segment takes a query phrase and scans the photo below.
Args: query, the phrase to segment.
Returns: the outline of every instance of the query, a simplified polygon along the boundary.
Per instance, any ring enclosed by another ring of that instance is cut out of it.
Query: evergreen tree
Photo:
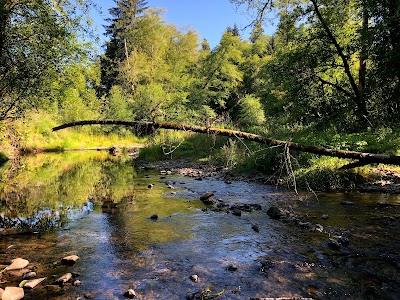
[[[109,9],[110,16],[112,17],[106,20],[112,24],[105,26],[106,32],[105,34],[111,38],[106,44],[105,54],[101,58],[101,81],[98,90],[98,96],[100,96],[108,93],[113,85],[118,84],[118,66],[127,58],[128,54],[133,48],[133,39],[132,32],[134,32],[137,18],[144,13],[147,8],[147,1],[143,0],[114,0],[116,5],[115,7]]]

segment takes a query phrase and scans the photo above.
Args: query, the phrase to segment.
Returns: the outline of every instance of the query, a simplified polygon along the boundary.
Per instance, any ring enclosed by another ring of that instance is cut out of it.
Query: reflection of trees
[[[121,198],[132,194],[132,180],[136,175],[131,160],[109,157],[107,153],[96,152],[88,153],[43,154],[21,158],[18,164],[8,164],[0,170],[3,179],[0,185],[0,228],[16,228],[28,231],[41,231],[62,226],[75,213],[84,207],[88,200],[95,199],[98,193],[105,189],[112,201],[118,202]]]

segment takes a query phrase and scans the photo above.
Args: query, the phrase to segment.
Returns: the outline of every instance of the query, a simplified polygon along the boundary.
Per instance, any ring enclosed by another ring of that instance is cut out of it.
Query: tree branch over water
[[[148,132],[158,129],[167,129],[189,131],[201,133],[231,137],[242,139],[272,146],[280,146],[298,151],[311,153],[319,155],[358,160],[358,164],[352,163],[341,168],[342,169],[347,169],[362,165],[366,165],[376,163],[400,165],[400,156],[387,154],[382,154],[342,150],[330,148],[306,145],[289,141],[278,140],[264,137],[260,135],[240,131],[225,129],[215,128],[203,126],[187,125],[179,123],[167,122],[150,122],[138,121],[116,120],[82,120],[63,124],[52,129],[54,131],[76,126],[90,125],[94,125],[98,124],[103,125],[118,125],[134,127],[143,131]]]

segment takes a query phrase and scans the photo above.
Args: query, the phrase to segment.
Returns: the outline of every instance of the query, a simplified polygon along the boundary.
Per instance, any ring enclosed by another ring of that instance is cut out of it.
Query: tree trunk
[[[362,98],[366,83],[367,63],[368,55],[367,50],[368,52],[368,39],[369,41],[368,32],[368,25],[369,17],[367,4],[365,0],[362,3],[362,18],[361,41],[361,48],[359,60],[359,83],[358,88]]]
[[[364,100],[361,96],[360,91],[352,74],[348,59],[345,54],[342,47],[339,44],[333,33],[328,26],[325,21],[321,13],[317,0],[311,0],[314,8],[315,13],[325,32],[331,42],[334,46],[343,64],[345,73],[349,81],[351,87],[353,91],[353,100],[357,107],[357,109],[361,116],[361,119],[364,120],[368,118],[368,111]]]
[[[53,128],[53,131],[57,131],[63,129],[75,126],[90,125],[98,124],[105,125],[120,125],[133,127],[150,132],[156,129],[170,129],[210,134],[211,135],[216,135],[232,137],[251,141],[272,146],[280,146],[299,151],[321,155],[342,158],[359,160],[360,164],[365,165],[373,163],[378,163],[400,165],[400,156],[384,154],[367,153],[344,150],[339,150],[330,148],[313,146],[296,143],[289,141],[285,141],[266,138],[260,135],[238,131],[226,129],[213,128],[204,126],[187,125],[178,123],[166,122],[149,122],[137,121],[115,120],[83,120],[64,124]]]

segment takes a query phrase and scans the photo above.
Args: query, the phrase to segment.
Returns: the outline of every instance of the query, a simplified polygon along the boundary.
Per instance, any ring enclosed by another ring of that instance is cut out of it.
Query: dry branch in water
[[[289,149],[321,155],[341,158],[358,160],[358,163],[352,163],[341,168],[342,169],[347,169],[362,165],[366,165],[376,163],[400,165],[400,156],[394,155],[370,153],[335,149],[301,144],[290,141],[277,140],[264,137],[260,135],[233,130],[215,128],[203,126],[188,125],[170,122],[151,122],[137,121],[115,120],[85,120],[81,121],[71,122],[53,128],[53,131],[57,131],[63,129],[76,126],[91,125],[99,124],[102,125],[120,125],[134,127],[143,131],[148,132],[158,129],[168,129],[188,131],[238,138],[272,146],[281,146]]]

